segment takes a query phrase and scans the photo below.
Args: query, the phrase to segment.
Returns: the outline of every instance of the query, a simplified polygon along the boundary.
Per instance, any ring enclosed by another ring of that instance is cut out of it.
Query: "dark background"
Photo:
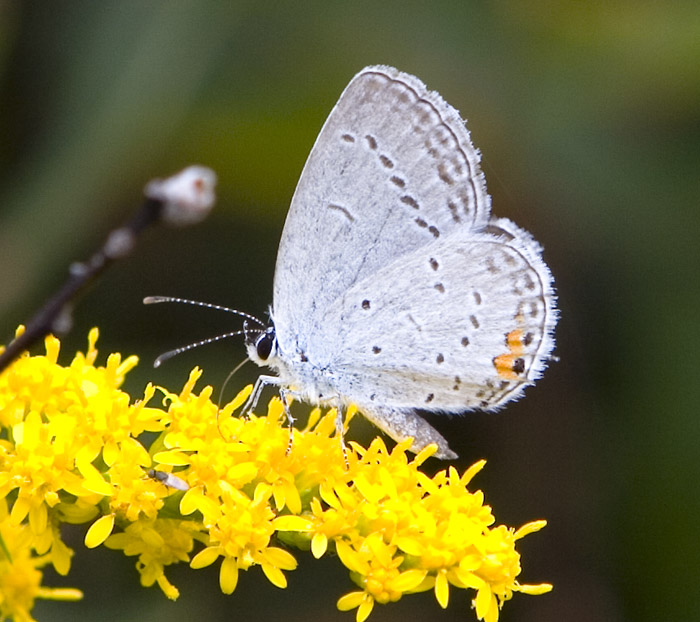
[[[503,608],[503,621],[700,620],[700,424],[697,381],[700,152],[700,6],[697,2],[519,2],[514,0],[421,2],[239,2],[191,1],[98,3],[87,1],[0,2],[0,342],[62,282],[70,262],[85,258],[139,203],[144,183],[193,163],[207,164],[219,173],[218,205],[207,222],[187,230],[149,230],[134,256],[110,270],[77,307],[74,332],[65,340],[63,362],[84,345],[89,327],[101,327],[100,351],[138,354],[142,361],[125,386],[137,398],[148,379],[177,391],[195,364],[205,368],[204,382],[218,388],[245,351],[233,340],[186,354],[153,371],[149,362],[163,350],[239,327],[236,319],[207,310],[141,306],[143,295],[169,294],[209,301],[264,315],[269,302],[277,243],[297,178],[320,127],[348,80],[366,64],[386,63],[415,74],[462,112],[480,150],[496,214],[513,218],[541,241],[556,281],[561,310],[556,353],[562,358],[524,398],[497,415],[473,414],[440,425],[465,466],[482,457],[489,461],[477,480],[499,521],[514,526],[545,517],[549,527],[521,541],[524,583],[552,582],[555,591],[539,598],[517,595]],[[173,568],[169,575],[183,593],[178,603],[169,603],[157,588],[141,589],[132,559],[102,548],[86,552],[78,529],[69,536],[77,551],[69,578],[46,576],[48,585],[73,585],[86,591],[83,603],[38,603],[34,613],[39,620],[188,620],[283,619],[354,620],[354,614],[335,610],[336,598],[354,588],[336,559],[315,561],[303,553],[286,591],[270,586],[258,567],[244,574],[234,596],[219,593],[216,569]],[[398,604],[375,608],[371,620],[470,620],[473,615],[466,595],[453,590],[449,610],[441,611],[431,593],[406,597]],[[231,385],[234,392],[257,373],[251,367]],[[355,422],[350,434],[367,438],[371,430]]]

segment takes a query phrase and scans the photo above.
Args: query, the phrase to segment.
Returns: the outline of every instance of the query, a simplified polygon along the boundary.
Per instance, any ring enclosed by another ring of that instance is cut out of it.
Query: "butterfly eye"
[[[269,330],[259,336],[255,343],[256,352],[259,358],[263,361],[268,359],[272,350],[275,338],[274,329],[267,329]]]

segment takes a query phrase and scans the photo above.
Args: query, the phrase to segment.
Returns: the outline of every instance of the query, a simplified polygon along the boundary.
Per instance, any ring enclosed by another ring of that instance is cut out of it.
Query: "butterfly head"
[[[269,326],[263,330],[257,329],[250,329],[247,320],[243,326],[246,349],[250,360],[261,366],[265,366],[270,364],[270,359],[276,358],[278,346],[276,336],[274,325]]]

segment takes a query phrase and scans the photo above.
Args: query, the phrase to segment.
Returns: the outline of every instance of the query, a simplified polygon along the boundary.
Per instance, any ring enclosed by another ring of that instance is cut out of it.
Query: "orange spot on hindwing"
[[[525,359],[522,357],[525,352],[524,336],[522,329],[515,329],[506,334],[506,345],[509,351],[493,358],[493,363],[499,376],[508,380],[518,380],[525,373]]]

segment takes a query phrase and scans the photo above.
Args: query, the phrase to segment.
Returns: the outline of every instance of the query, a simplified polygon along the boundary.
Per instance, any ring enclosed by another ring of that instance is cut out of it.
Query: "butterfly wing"
[[[444,439],[416,413],[416,409],[454,413],[476,408],[492,410],[517,397],[541,375],[553,347],[552,334],[556,320],[551,274],[541,257],[540,247],[530,235],[506,219],[494,220],[483,234],[460,229],[397,260],[350,288],[324,315],[317,339],[331,341],[338,346],[315,364],[331,373],[338,393],[395,440],[414,437],[414,452],[433,442],[439,446],[438,458],[455,457]]]
[[[480,158],[457,111],[415,77],[388,67],[367,67],[350,82],[323,127],[307,161],[291,203],[279,249],[274,282],[273,314],[278,340],[283,351],[306,347],[305,339],[316,331],[326,309],[344,292],[390,262],[458,228],[473,230],[485,227],[490,217],[490,201],[478,163]]]
[[[541,257],[539,246],[529,234],[506,219],[494,220],[488,232],[476,233],[461,229],[394,261],[348,289],[324,315],[315,340],[337,344],[333,351],[309,351],[319,367],[333,371],[339,392],[361,407],[380,403],[392,408],[419,408],[456,413],[475,408],[494,410],[522,393],[523,389],[540,377],[553,347],[552,331],[556,320],[551,274]]]

